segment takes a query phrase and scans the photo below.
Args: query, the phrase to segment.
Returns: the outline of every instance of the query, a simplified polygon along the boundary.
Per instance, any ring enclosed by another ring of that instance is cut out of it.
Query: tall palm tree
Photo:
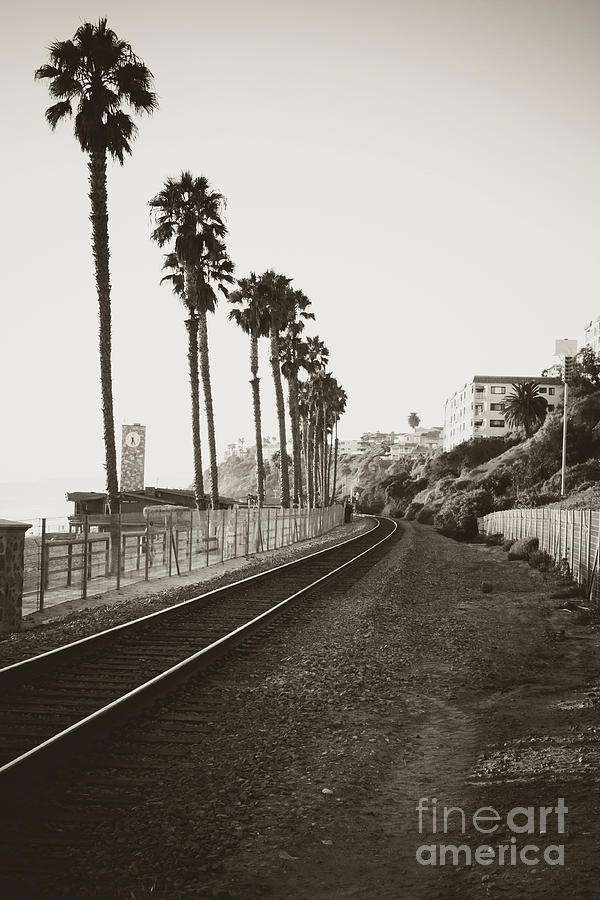
[[[296,505],[304,505],[302,481],[300,417],[299,400],[299,372],[304,362],[308,346],[302,341],[300,336],[304,328],[304,320],[315,319],[314,314],[308,311],[311,302],[302,291],[295,290],[290,292],[290,316],[286,329],[280,338],[281,370],[288,384],[288,403],[291,427],[293,472],[293,498]]]
[[[314,466],[315,444],[315,432],[318,404],[317,406],[318,391],[312,380],[319,374],[325,372],[329,356],[329,351],[325,344],[318,336],[307,337],[303,366],[309,377],[303,390],[303,406],[304,412],[302,432],[303,436],[305,463],[307,475],[307,487],[308,503],[311,508],[315,505],[315,475]]]
[[[523,427],[527,437],[531,436],[536,429],[544,420],[547,410],[547,401],[540,393],[539,384],[535,382],[527,382],[520,384],[512,384],[513,393],[507,396],[504,405],[505,422],[510,426],[517,427]]]
[[[338,383],[334,378],[334,383],[331,411],[335,436],[334,443],[333,485],[329,504],[333,504],[335,500],[337,477],[338,451],[339,450],[338,431],[338,423],[341,416],[345,411],[347,400],[347,395],[344,389]]]
[[[193,294],[186,294],[184,269],[179,264],[175,253],[170,253],[165,256],[163,268],[171,272],[161,279],[161,283],[165,281],[170,281],[175,295],[179,297],[187,311],[186,327],[188,334],[188,360],[191,396],[192,418],[192,435],[194,474],[194,491],[196,504],[198,511],[205,508],[205,501],[202,464],[200,426],[198,348],[198,319],[196,303]]]
[[[195,304],[198,320],[198,336],[200,367],[203,388],[209,447],[211,483],[211,503],[214,509],[219,506],[217,458],[208,343],[207,313],[216,310],[217,298],[213,285],[227,297],[228,291],[226,285],[233,283],[233,264],[228,256],[223,239],[227,232],[222,216],[225,201],[223,195],[210,189],[207,179],[203,177],[194,178],[189,171],[183,171],[178,181],[171,178],[166,180],[163,189],[149,201],[156,227],[151,236],[161,247],[173,242],[176,264],[183,269],[184,290],[187,302]]]
[[[108,504],[111,512],[116,510],[118,503],[118,484],[113,405],[111,355],[111,313],[106,169],[107,154],[123,165],[125,154],[131,154],[131,142],[138,131],[131,117],[122,107],[126,107],[133,113],[151,113],[158,107],[156,94],[152,90],[152,73],[134,53],[130,44],[119,39],[103,17],[96,25],[85,21],[76,31],[72,40],[54,42],[49,49],[49,63],[37,69],[35,79],[49,79],[49,92],[56,102],[46,110],[46,119],[53,130],[61,120],[74,116],[74,134],[81,148],[88,156],[93,251],[100,323],[99,334],[100,370]]]
[[[230,311],[229,316],[250,338],[250,368],[252,376],[251,381],[256,444],[257,503],[260,508],[265,502],[265,470],[263,457],[260,390],[258,345],[260,337],[268,337],[270,332],[271,315],[258,288],[258,277],[252,272],[249,277],[238,280],[238,289],[230,293],[229,301],[234,304],[246,304],[241,309],[235,308]]]
[[[290,319],[292,312],[292,305],[291,292],[289,288],[291,280],[282,274],[277,274],[272,270],[268,270],[259,277],[259,290],[262,300],[269,312],[270,320],[270,360],[275,390],[280,449],[280,457],[282,461],[287,458],[286,451],[287,442],[284,397],[281,377],[280,346],[280,334]],[[280,470],[280,501],[283,508],[290,508],[290,491],[288,466],[282,462]]]

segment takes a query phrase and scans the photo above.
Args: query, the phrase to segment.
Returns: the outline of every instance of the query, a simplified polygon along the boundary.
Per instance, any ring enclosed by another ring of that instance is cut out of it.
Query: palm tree
[[[179,264],[175,253],[170,253],[165,256],[163,269],[170,270],[170,274],[164,276],[160,282],[170,281],[174,292],[181,300],[187,311],[188,317],[185,322],[188,335],[188,360],[191,395],[192,417],[192,434],[194,473],[194,489],[196,504],[198,511],[205,508],[205,501],[202,464],[200,428],[199,401],[198,337],[198,317],[195,299],[192,294],[186,295],[184,270]]]
[[[347,400],[347,395],[343,388],[338,384],[337,380],[334,379],[331,413],[333,420],[333,424],[335,431],[334,453],[333,476],[333,485],[331,493],[330,504],[333,504],[335,500],[337,476],[338,450],[339,446],[338,435],[338,423],[341,416],[345,411]]]
[[[261,298],[269,312],[270,318],[270,360],[275,390],[280,449],[280,456],[282,460],[286,459],[286,452],[287,440],[285,418],[285,409],[281,373],[279,335],[289,321],[292,313],[290,283],[291,279],[281,274],[277,274],[272,270],[268,270],[259,277],[259,290]],[[280,500],[283,508],[290,508],[289,472],[287,465],[282,464],[280,470]]]
[[[111,368],[111,315],[106,171],[107,154],[123,165],[125,154],[131,154],[131,142],[137,131],[131,116],[122,109],[125,105],[133,113],[152,113],[158,106],[156,95],[152,90],[152,74],[127,43],[119,39],[102,18],[95,25],[85,21],[77,30],[72,40],[54,42],[49,49],[49,63],[37,69],[35,79],[50,79],[49,92],[56,102],[46,110],[46,119],[53,131],[60,120],[73,117],[76,102],[74,132],[81,149],[88,154],[93,252],[100,321],[99,334],[100,370],[108,504],[111,512],[115,512],[118,502],[118,487]]]
[[[231,309],[229,316],[250,338],[250,368],[252,376],[251,381],[256,444],[256,470],[258,507],[263,506],[265,499],[265,471],[262,444],[261,412],[258,345],[259,338],[270,336],[271,315],[258,288],[258,279],[253,271],[249,277],[238,280],[238,289],[230,293],[229,301],[234,304],[246,304],[242,309]]]
[[[416,433],[416,429],[419,425],[421,420],[420,419],[416,412],[411,412],[408,418],[408,424]]]
[[[290,317],[285,331],[280,339],[281,370],[288,384],[288,403],[291,425],[293,472],[293,498],[296,505],[303,505],[301,454],[300,412],[299,403],[299,371],[303,365],[308,346],[301,340],[300,336],[304,328],[304,320],[315,319],[314,314],[307,311],[311,304],[303,291],[290,291]]]
[[[527,382],[520,384],[512,384],[513,393],[506,398],[504,405],[505,422],[510,426],[524,428],[526,436],[530,437],[536,429],[544,420],[547,410],[547,400],[540,394],[539,385],[535,382]]]
[[[210,372],[207,323],[207,313],[215,310],[218,299],[212,284],[227,297],[229,292],[225,285],[233,283],[233,264],[228,256],[223,239],[227,231],[222,218],[224,196],[211,190],[205,177],[194,178],[189,171],[183,171],[179,180],[167,179],[162,190],[149,202],[156,226],[151,236],[161,247],[174,241],[174,257],[182,270],[186,302],[195,304],[198,320],[198,336],[200,367],[203,388],[209,447],[211,486],[211,503],[214,509],[219,506],[217,456]]]
[[[308,381],[303,383],[302,397],[303,421],[302,431],[307,479],[308,506],[312,508],[315,504],[315,472],[314,467],[315,445],[315,432],[318,404],[318,391],[313,379],[320,373],[325,372],[329,356],[329,351],[325,344],[318,336],[307,337],[305,354],[302,365],[309,376]]]

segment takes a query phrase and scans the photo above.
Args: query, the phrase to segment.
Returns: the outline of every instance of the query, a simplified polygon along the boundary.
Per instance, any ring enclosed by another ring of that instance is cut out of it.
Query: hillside
[[[459,445],[448,452],[439,451],[425,460],[398,461],[396,470],[373,458],[358,466],[360,507],[364,511],[388,513],[434,524],[447,533],[473,532],[478,516],[497,510],[518,507],[558,506],[573,508],[598,507],[600,500],[600,388],[580,378],[571,389],[568,414],[566,497],[560,498],[560,475],[562,444],[562,409],[551,413],[536,433],[527,440],[522,434],[510,435],[506,438],[477,438]]]

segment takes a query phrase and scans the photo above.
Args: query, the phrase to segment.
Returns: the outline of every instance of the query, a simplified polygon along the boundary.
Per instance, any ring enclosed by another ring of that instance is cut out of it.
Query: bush
[[[529,565],[542,571],[548,571],[552,564],[551,556],[545,551],[537,550],[531,553],[529,557]]]
[[[414,520],[418,513],[420,512],[424,505],[422,502],[412,501],[407,508],[403,516],[408,520]]]
[[[557,501],[561,498],[559,493],[548,493],[539,491],[534,488],[532,488],[522,492],[514,504],[516,508],[528,508],[545,506]]]
[[[485,539],[485,543],[491,546],[503,546],[504,540],[502,533],[498,533],[496,534],[486,535]]]
[[[502,545],[502,549],[506,552],[508,552],[511,548],[515,542],[515,540],[513,539],[508,539],[504,541]]]
[[[490,512],[493,506],[492,494],[483,489],[478,489],[464,492],[453,495],[446,500],[434,518],[434,525],[440,533],[459,539],[463,539],[475,536],[478,532],[478,518]]]
[[[435,512],[435,508],[426,504],[423,508],[418,511],[416,515],[416,521],[422,524],[432,525],[434,521]]]

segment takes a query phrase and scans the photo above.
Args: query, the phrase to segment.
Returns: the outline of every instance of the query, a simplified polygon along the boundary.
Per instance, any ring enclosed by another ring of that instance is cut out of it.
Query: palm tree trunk
[[[208,436],[210,465],[211,495],[211,504],[213,509],[219,509],[218,472],[215,433],[214,419],[211,384],[206,311],[200,309],[198,314],[199,330],[199,351],[200,367],[203,389]]]
[[[295,505],[302,505],[301,458],[299,416],[298,389],[295,375],[292,374],[288,379],[288,391],[289,409],[291,425],[292,447],[293,475],[293,496]]]
[[[257,504],[259,508],[264,505],[265,497],[265,480],[264,463],[262,447],[261,410],[258,370],[259,366],[258,351],[258,337],[254,334],[250,334],[250,366],[252,374],[251,384],[252,390],[254,422],[255,423],[256,457],[257,497]]]
[[[188,333],[188,355],[190,386],[191,390],[192,418],[193,459],[194,467],[194,490],[197,509],[199,511],[205,507],[201,449],[200,426],[199,391],[198,348],[198,319],[192,315],[186,322],[186,326]]]
[[[90,150],[88,167],[90,188],[89,197],[91,202],[92,246],[95,265],[95,275],[99,307],[99,345],[101,388],[108,506],[111,513],[118,512],[118,486],[111,367],[111,317],[108,224],[106,175],[106,150]]]
[[[314,434],[313,449],[314,476],[314,503],[317,507],[317,498],[319,495],[321,469],[320,460],[320,432],[318,410],[316,410],[315,413]]]
[[[327,436],[327,421],[326,408],[324,404],[322,412],[323,418],[322,452],[322,474],[321,481],[322,487],[321,506],[325,506],[327,498]]]
[[[309,508],[313,508],[315,504],[313,460],[314,460],[314,421],[312,416],[309,412],[309,422],[307,432],[306,465],[307,475],[307,482],[308,502]]]
[[[337,474],[338,452],[337,420],[336,418],[335,425],[335,436],[334,455],[333,478],[333,486],[331,494],[331,504],[332,506],[335,500],[336,488]]]
[[[280,469],[280,479],[281,507],[290,508],[290,497],[289,474],[287,462],[285,412],[284,400],[281,376],[278,334],[276,327],[271,327],[271,355],[270,359],[275,389],[279,434],[281,464]]]

